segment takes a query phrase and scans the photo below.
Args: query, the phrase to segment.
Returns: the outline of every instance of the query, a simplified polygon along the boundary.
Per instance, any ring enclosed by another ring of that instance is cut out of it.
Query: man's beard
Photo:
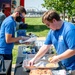
[[[22,20],[22,17],[18,16],[17,18],[16,16],[16,21],[19,22],[23,21]]]

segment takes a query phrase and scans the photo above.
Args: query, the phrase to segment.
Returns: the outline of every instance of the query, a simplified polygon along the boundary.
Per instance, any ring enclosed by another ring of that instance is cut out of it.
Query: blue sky
[[[43,7],[42,6],[41,4],[45,2],[42,0],[25,0],[25,8],[35,8],[39,10],[47,10]]]

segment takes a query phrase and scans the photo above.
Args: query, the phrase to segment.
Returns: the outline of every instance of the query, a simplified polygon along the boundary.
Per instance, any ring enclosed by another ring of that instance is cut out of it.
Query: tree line
[[[69,21],[72,17],[73,16],[75,16],[75,0],[44,0],[44,4],[43,2],[42,6],[49,10],[54,9],[58,11],[58,12],[63,14],[63,18],[65,21],[65,14],[67,14],[68,18]]]

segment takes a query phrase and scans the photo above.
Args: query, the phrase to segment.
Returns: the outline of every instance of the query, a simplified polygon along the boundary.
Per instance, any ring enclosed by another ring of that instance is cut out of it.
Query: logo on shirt
[[[59,36],[59,41],[62,41],[63,40],[63,36]]]

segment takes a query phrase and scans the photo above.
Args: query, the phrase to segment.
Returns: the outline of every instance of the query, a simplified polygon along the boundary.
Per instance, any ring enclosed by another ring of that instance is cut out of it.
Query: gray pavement
[[[12,64],[12,70],[11,75],[14,75],[15,64]]]
[[[45,40],[45,37],[38,37],[37,40]]]

